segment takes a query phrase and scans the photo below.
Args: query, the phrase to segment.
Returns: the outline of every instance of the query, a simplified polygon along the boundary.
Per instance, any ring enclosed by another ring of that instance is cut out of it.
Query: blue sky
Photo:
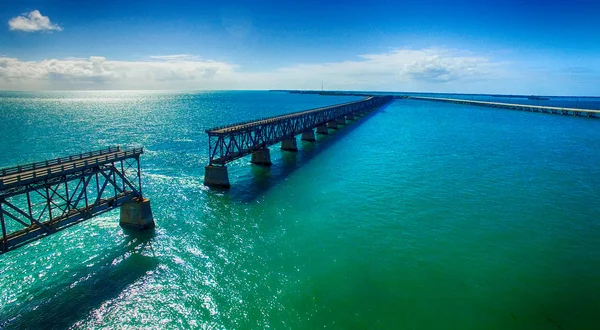
[[[416,1],[308,1],[296,2],[274,1],[111,1],[93,2],[69,1],[20,1],[0,0],[0,19],[5,22],[0,31],[0,89],[318,89],[323,79],[327,89],[587,95],[600,95],[600,25],[598,21],[600,3],[592,1]]]

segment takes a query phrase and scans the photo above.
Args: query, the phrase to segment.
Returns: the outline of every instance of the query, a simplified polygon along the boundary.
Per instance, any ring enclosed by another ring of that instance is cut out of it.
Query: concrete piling
[[[251,163],[258,165],[269,166],[272,164],[270,156],[270,150],[267,148],[263,148],[265,149],[260,149],[252,153],[252,158]]]
[[[326,135],[328,134],[328,129],[327,125],[320,125],[322,126],[318,126],[316,132],[317,134],[321,134]]]
[[[214,166],[210,165],[205,167],[205,172],[204,185],[209,186],[223,188],[229,188],[230,184],[228,176],[228,171],[226,166]]]
[[[297,145],[297,141],[295,137],[293,135],[292,137],[284,139],[282,142],[281,146],[281,150],[285,151],[289,151],[294,152],[298,151]]]
[[[311,130],[303,132],[301,138],[302,141],[315,141],[315,135],[314,130],[311,129]]]
[[[153,216],[149,199],[145,198],[139,198],[139,199],[122,204],[120,208],[120,225],[125,228],[140,230],[150,229],[155,227]]]

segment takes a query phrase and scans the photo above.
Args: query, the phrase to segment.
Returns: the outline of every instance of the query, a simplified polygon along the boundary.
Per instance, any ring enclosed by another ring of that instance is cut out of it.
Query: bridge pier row
[[[252,156],[251,163],[258,165],[268,166],[272,165],[272,163],[270,157],[270,150],[267,148],[263,148],[265,149],[260,149],[252,153]]]
[[[310,141],[308,142],[316,141],[315,136],[314,130],[311,129],[311,130],[303,132],[301,138],[302,141]],[[326,130],[327,130],[326,126],[325,129]]]
[[[336,129],[338,128],[338,125],[336,121],[334,120],[327,123],[327,128]]]
[[[210,165],[205,167],[205,172],[204,185],[211,187],[225,188],[229,188],[230,184],[228,176],[228,171],[226,166],[216,166]]]
[[[345,117],[340,117],[342,118],[337,118],[337,120],[336,120],[338,124],[342,125],[346,125],[346,121]]]
[[[128,229],[142,230],[151,229],[155,227],[153,216],[149,199],[145,198],[137,198],[139,199],[122,204],[120,208],[120,223],[121,227]]]
[[[318,134],[322,134],[327,135],[328,133],[328,129],[327,125],[320,125],[322,126],[317,126],[317,128],[316,133]]]
[[[297,141],[294,135],[292,137],[284,139],[282,142],[281,146],[281,150],[285,151],[289,151],[294,152],[298,151],[297,145]]]

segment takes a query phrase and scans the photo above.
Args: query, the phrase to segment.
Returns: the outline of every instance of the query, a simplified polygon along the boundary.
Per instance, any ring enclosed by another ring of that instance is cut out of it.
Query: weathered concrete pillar
[[[346,118],[346,120],[354,120],[354,116],[352,115],[347,115]]]
[[[328,129],[326,125],[320,125],[322,126],[317,126],[317,128],[316,133],[319,134],[324,134],[324,135],[328,134]]]
[[[327,123],[327,127],[333,129],[337,129],[338,127],[338,125],[336,121],[334,120],[332,121],[331,121]]]
[[[153,216],[149,199],[143,198],[144,199],[135,200],[122,204],[120,210],[120,225],[125,228],[132,229],[143,230],[150,229],[155,227]]]
[[[268,148],[264,148],[256,151],[252,153],[252,156],[251,163],[258,165],[270,166],[272,164],[271,162],[270,155],[270,151]]]
[[[341,118],[337,118],[336,122],[339,124],[343,125],[347,124],[346,123],[345,117],[339,117]]]
[[[301,140],[304,141],[316,141],[314,132],[311,128],[311,130],[306,131],[302,133]],[[326,126],[325,129],[327,130]]]
[[[293,152],[298,151],[297,144],[297,142],[295,136],[292,136],[292,137],[284,139],[282,142],[281,146],[281,150],[287,151],[291,151]]]
[[[230,184],[228,176],[228,171],[226,166],[214,166],[210,165],[205,167],[205,172],[204,185],[212,187],[229,188]]]

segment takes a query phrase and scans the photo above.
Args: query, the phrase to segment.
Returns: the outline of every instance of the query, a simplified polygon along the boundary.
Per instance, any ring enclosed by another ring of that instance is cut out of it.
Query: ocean
[[[157,227],[154,232],[126,233],[118,226],[118,209],[0,256],[0,328],[13,329],[75,328],[226,329],[598,329],[600,319],[600,120],[413,100],[397,100],[380,110],[312,143],[298,141],[299,153],[281,152],[278,145],[271,146],[272,168],[253,166],[247,157],[228,164],[231,190],[212,190],[203,186],[204,166],[208,164],[206,128],[358,99],[346,96],[326,96],[257,91],[188,92],[89,91],[83,92],[0,92],[0,167],[60,157],[113,145],[145,147],[141,160],[145,196],[150,198]]]

